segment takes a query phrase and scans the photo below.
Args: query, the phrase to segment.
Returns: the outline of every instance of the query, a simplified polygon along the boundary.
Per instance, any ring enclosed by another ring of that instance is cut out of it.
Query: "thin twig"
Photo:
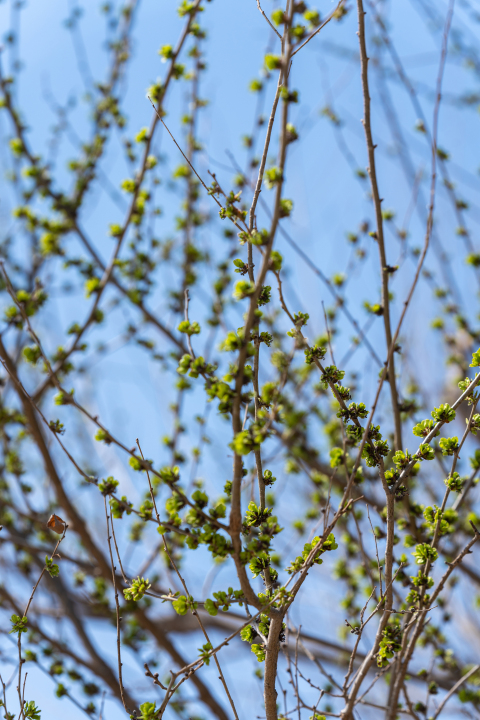
[[[378,245],[382,283],[382,303],[387,351],[392,347],[392,338],[390,314],[389,283],[389,273],[385,248],[381,202],[377,178],[375,158],[375,146],[372,135],[369,85],[368,74],[368,60],[366,44],[363,0],[357,0],[358,16],[358,33],[360,49],[361,73],[364,108],[364,117],[363,122],[367,146],[369,164],[368,171],[370,179],[376,219],[376,240]],[[391,397],[395,428],[395,449],[399,451],[402,447],[402,432],[398,393],[396,384],[394,354],[393,350],[387,364],[388,378],[391,390]]]
[[[257,0],[257,6],[259,10],[272,30],[274,31],[278,38],[282,39],[281,35],[269,19],[268,17],[263,10],[260,4],[260,0]]]
[[[457,682],[450,690],[443,699],[433,716],[432,720],[434,720],[439,716],[443,709],[445,705],[448,701],[467,680],[480,669],[480,665],[477,664],[467,672],[464,676],[460,678]]]
[[[120,608],[117,589],[114,562],[111,544],[110,527],[110,523],[113,527],[113,520],[112,516],[108,514],[106,496],[104,496],[104,504],[107,529],[107,539],[110,557],[112,573],[112,582],[114,591],[116,614],[117,648],[118,677],[121,700],[126,712],[131,714],[132,710],[127,706],[125,696],[123,681],[121,654],[121,624]]]
[[[296,49],[292,54],[292,57],[298,53],[302,49],[330,22],[340,8],[340,7],[344,5],[346,0],[340,0],[336,7],[330,14],[324,22],[310,35],[308,39],[303,42],[301,46]]]

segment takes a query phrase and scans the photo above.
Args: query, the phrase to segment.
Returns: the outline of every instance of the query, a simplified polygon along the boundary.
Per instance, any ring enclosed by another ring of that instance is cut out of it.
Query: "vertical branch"
[[[275,681],[277,673],[279,648],[280,648],[279,637],[282,629],[285,610],[272,617],[269,629],[265,664],[264,687],[264,696],[266,715],[266,720],[277,720],[277,692],[275,686]],[[286,137],[286,131],[288,116],[288,102],[285,98],[283,103],[280,132],[279,149],[279,166],[281,174],[281,180],[277,185],[276,189],[274,210],[271,225],[269,242],[266,248],[262,269],[257,280],[257,288],[261,288],[269,264],[269,260],[280,215],[281,194],[283,189],[287,142]],[[282,61],[283,83],[284,90],[288,93],[288,81],[292,50],[290,32],[295,10],[292,0],[287,0],[284,28],[282,43]],[[254,307],[253,298],[249,313],[253,314]]]
[[[351,720],[354,716],[353,714],[357,696],[362,684],[374,662],[379,649],[384,630],[390,617],[393,606],[393,558],[394,536],[394,497],[391,493],[386,482],[384,471],[382,462],[380,469],[380,475],[387,502],[387,535],[385,551],[385,602],[383,614],[378,627],[373,646],[362,663],[357,673],[347,700],[345,708],[342,714],[342,720]]]
[[[278,658],[280,647],[279,636],[282,630],[283,616],[276,617],[272,618],[269,629],[268,642],[265,663],[264,686],[264,697],[266,716],[266,720],[277,720],[277,702],[276,679],[278,662]]]
[[[280,215],[280,203],[287,144],[286,131],[288,112],[288,103],[284,102],[280,131],[279,164],[282,179],[277,185],[274,209],[270,229],[269,239],[264,251],[262,266],[256,280],[254,293],[250,297],[250,304],[244,327],[244,345],[238,354],[238,367],[235,385],[235,394],[232,412],[232,428],[234,438],[242,429],[241,414],[241,392],[244,376],[244,367],[246,362],[248,338],[256,322],[257,303],[270,263],[270,256]],[[240,559],[241,545],[240,531],[242,523],[241,500],[241,487],[243,464],[241,455],[234,454],[231,508],[230,519],[230,533],[234,551],[233,555],[241,588],[248,602],[258,609],[260,606],[256,595],[251,587],[243,564]],[[272,131],[283,82],[287,83],[291,52],[291,48],[288,30],[289,23],[287,18],[282,43],[282,62],[274,101],[267,128],[266,137],[253,198],[249,214],[249,232],[255,227],[255,212],[262,187],[264,173]],[[252,247],[249,241],[248,255],[249,277],[253,282],[252,255]],[[275,614],[275,610],[271,608],[270,613]],[[288,2],[286,15],[288,15]]]
[[[254,395],[254,413],[255,421],[258,421],[258,413],[260,405],[259,400],[259,360],[260,352],[259,325],[257,325],[256,334],[254,341],[255,352],[254,357],[253,379]],[[255,456],[260,504],[261,510],[265,509],[266,500],[265,497],[265,485],[264,481],[261,454],[261,450],[255,450]]]
[[[363,124],[365,133],[369,162],[368,171],[370,179],[376,219],[376,236],[379,252],[382,287],[382,303],[387,353],[389,353],[392,343],[392,338],[388,281],[388,268],[386,256],[381,205],[382,200],[379,193],[376,170],[375,157],[375,146],[373,141],[371,125],[371,100],[369,92],[368,71],[368,60],[365,35],[365,13],[362,0],[357,0],[358,20],[358,33],[360,49],[361,73],[364,107],[364,115]],[[402,449],[402,430],[398,394],[396,385],[394,353],[393,351],[387,370],[390,389],[395,431],[395,450]]]
[[[131,712],[130,708],[127,706],[125,697],[122,673],[121,648],[121,622],[120,609],[118,597],[118,592],[116,582],[114,561],[111,544],[110,527],[110,522],[113,527],[113,519],[111,515],[109,516],[107,508],[106,496],[104,494],[104,500],[105,514],[107,526],[107,538],[111,564],[112,576],[112,581],[114,592],[116,612],[117,651],[118,673],[118,679],[121,699],[125,710],[129,715]]]

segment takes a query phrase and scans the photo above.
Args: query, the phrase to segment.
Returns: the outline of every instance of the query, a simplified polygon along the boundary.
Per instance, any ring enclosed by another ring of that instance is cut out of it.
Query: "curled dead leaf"
[[[47,523],[47,527],[57,533],[61,535],[64,531],[66,522],[56,514],[52,514],[49,519]]]

